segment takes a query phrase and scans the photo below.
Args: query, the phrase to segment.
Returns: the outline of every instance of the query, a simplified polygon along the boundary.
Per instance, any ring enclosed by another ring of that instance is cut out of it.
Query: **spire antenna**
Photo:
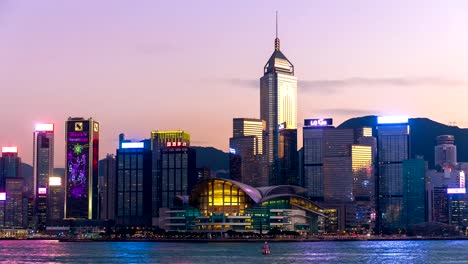
[[[278,37],[278,11],[276,11],[276,31],[275,46],[275,51],[279,51],[280,49],[280,41]]]
[[[276,11],[276,38],[278,38],[278,11]]]

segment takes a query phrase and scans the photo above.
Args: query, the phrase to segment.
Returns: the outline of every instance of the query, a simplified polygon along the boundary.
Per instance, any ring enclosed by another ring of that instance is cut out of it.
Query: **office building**
[[[435,167],[440,169],[441,168],[449,166],[450,167],[455,168],[457,161],[457,151],[455,143],[454,145],[455,138],[451,135],[441,135],[436,138],[437,145],[435,147]]]
[[[5,215],[5,227],[10,228],[25,228],[27,224],[27,199],[24,199],[23,191],[24,185],[24,179],[18,177],[12,178],[6,178],[6,192]]]
[[[268,173],[266,166],[264,151],[264,134],[265,122],[257,119],[241,118],[235,118],[233,121],[233,137],[231,138],[229,143],[230,151],[229,157],[230,161],[230,169],[231,179],[247,184],[258,187],[268,185]]]
[[[403,161],[409,159],[410,151],[410,128],[407,117],[382,116],[384,117],[378,117],[377,123],[378,159],[378,174],[377,183],[378,199],[377,208],[378,212],[377,217],[377,233],[388,233],[395,234],[400,232],[404,229],[403,216]]]
[[[424,223],[427,219],[426,218],[427,213],[426,206],[426,179],[427,163],[421,158],[417,159],[412,159],[403,161],[403,210],[402,214],[403,224],[406,230],[411,230],[415,225]]]
[[[303,169],[304,185],[307,191],[307,196],[311,199],[317,201],[324,201],[326,195],[328,199],[343,201],[350,201],[350,197],[352,190],[351,161],[351,146],[354,142],[353,129],[338,129],[332,126],[332,119],[307,119],[304,121],[303,134]],[[339,182],[346,181],[342,186],[347,186],[348,191],[338,190],[341,187],[334,184],[341,184],[333,181],[336,179],[333,175],[346,175],[347,179],[340,178]],[[349,166],[337,166],[342,162],[346,163]],[[339,191],[339,196],[334,196]],[[325,177],[325,171],[329,174]]]
[[[372,229],[375,218],[375,207],[373,155],[373,149],[372,144],[375,140],[367,128],[356,129],[336,128],[332,126],[333,119],[305,119],[303,128],[302,173],[304,180],[304,185],[307,190],[307,194],[310,199],[320,202],[322,206],[335,215],[335,220],[331,221],[326,230],[332,233],[346,230],[350,232],[368,233]]]
[[[47,201],[47,226],[54,225],[61,222],[64,218],[65,186],[62,176],[54,176],[49,177]]]
[[[18,149],[15,145],[15,147],[2,147],[2,156],[0,160],[0,190],[5,190],[6,184],[6,178],[15,178],[20,177],[20,168],[21,160],[18,156]]]
[[[265,152],[268,169],[268,173],[271,181],[274,181],[275,176],[278,172],[275,163],[279,159],[280,129],[280,124],[284,124],[284,129],[297,129],[297,79],[294,75],[294,66],[280,50],[280,41],[276,33],[275,45],[273,53],[265,65],[263,75],[260,79],[260,118],[266,122]]]
[[[132,142],[124,140],[123,134],[121,135],[116,157],[117,166],[116,193],[116,224],[124,226],[152,226],[151,204],[152,156],[151,148],[145,146],[144,142]]]
[[[111,219],[115,219],[115,209],[116,187],[116,174],[117,176],[116,167],[116,158],[114,154],[107,154],[106,158],[100,161],[99,172],[100,170],[100,207],[100,219],[105,220]]]
[[[159,225],[159,208],[171,208],[174,204],[174,200],[177,195],[188,195],[191,188],[197,179],[195,150],[190,148],[190,134],[184,131],[178,130],[173,131],[153,131],[151,135],[152,163],[152,188],[151,192],[152,196],[152,207],[153,225]]]
[[[80,219],[97,219],[98,215],[98,168],[99,146],[99,123],[91,118],[87,120],[81,117],[75,118],[69,117],[65,124],[66,156],[66,168],[65,172],[66,186],[66,195],[65,218]]]
[[[49,191],[49,177],[53,176],[54,160],[54,124],[36,124],[34,133],[33,134],[33,166],[34,188],[33,187],[35,201],[34,205],[34,215],[36,220],[35,222],[36,228],[42,230],[45,228],[47,219],[47,198]]]
[[[301,182],[299,178],[298,167],[299,164],[297,146],[297,129],[281,129],[279,132],[279,154],[278,159],[275,163],[275,171],[279,172],[272,176],[271,185],[294,185],[298,186]]]

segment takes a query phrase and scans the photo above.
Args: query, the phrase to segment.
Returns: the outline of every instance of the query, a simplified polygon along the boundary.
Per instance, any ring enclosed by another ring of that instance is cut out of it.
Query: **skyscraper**
[[[100,187],[100,219],[106,220],[109,219],[115,219],[115,209],[116,187],[116,175],[117,177],[116,168],[116,159],[115,155],[111,154],[107,154],[106,158],[100,161],[100,169],[99,167],[100,175],[100,179],[102,179]]]
[[[377,233],[398,233],[403,227],[403,161],[409,159],[410,151],[410,128],[407,117],[401,117],[385,116],[383,117],[378,117],[377,123],[378,157],[378,174],[377,183],[378,199],[377,208],[378,212],[377,217]]]
[[[178,195],[188,195],[192,185],[196,182],[197,174],[196,169],[195,150],[190,148],[190,134],[184,131],[178,130],[173,131],[153,131],[151,135],[152,163],[152,214],[153,218],[152,225],[159,225],[159,209],[163,207],[172,208],[174,199]]]
[[[65,185],[62,176],[53,176],[49,177],[48,192],[47,199],[48,197],[47,206],[47,225],[57,225],[63,220],[64,216],[65,191]]]
[[[65,138],[66,142],[66,169],[65,173],[66,185],[66,193],[65,218],[88,219],[97,219],[98,213],[98,180],[99,132],[100,128],[99,123],[91,118],[87,120],[83,118],[73,118],[69,117],[65,124],[66,132]]]
[[[279,133],[280,133],[279,151],[279,158],[274,167],[278,168],[277,172],[274,176],[270,182],[273,185],[299,185],[301,181],[300,181],[299,177],[298,168],[299,163],[298,159],[297,142],[297,129],[281,129]]]
[[[366,142],[370,144],[375,141],[369,129],[365,128],[358,129],[336,128],[332,126],[332,119],[307,119],[304,121],[303,134],[303,167],[304,185],[308,191],[307,195],[313,200],[320,201],[325,208],[335,210],[338,218],[337,225],[338,230],[349,230],[359,228],[359,232],[368,233],[374,225],[373,217],[375,213],[374,187],[373,152],[372,146],[362,143]]]
[[[230,149],[230,173],[232,179],[255,187],[266,186],[268,185],[268,178],[267,171],[265,167],[266,163],[263,155],[264,149],[264,134],[265,122],[259,119],[241,118],[233,118],[233,137],[231,137],[229,145]]]
[[[414,225],[426,222],[426,217],[427,213],[426,208],[426,174],[427,166],[425,161],[422,159],[412,159],[403,161],[403,213],[402,217],[404,226],[405,226],[406,230],[410,230]]]
[[[21,160],[18,156],[18,149],[15,145],[15,147],[2,147],[2,156],[0,160],[0,190],[5,190],[6,178],[15,178],[20,176],[19,168],[20,169]]]
[[[35,129],[33,143],[33,165],[34,189],[35,205],[34,214],[37,220],[36,227],[42,229],[45,227],[47,219],[47,198],[49,191],[49,177],[52,176],[54,165],[54,124],[36,124]]]
[[[121,139],[116,158],[117,164],[116,195],[117,193],[116,207],[116,222],[118,225],[131,226],[152,226],[152,221],[151,206],[152,154],[151,149],[142,142],[133,142],[123,141],[122,133]]]
[[[437,144],[435,147],[435,167],[441,168],[445,166],[449,166],[453,168],[456,166],[457,160],[457,149],[454,143],[455,139],[453,135],[441,135],[436,137]]]
[[[260,118],[266,122],[266,136],[265,149],[266,161],[269,168],[269,176],[272,180],[278,172],[278,168],[274,166],[279,158],[279,143],[280,145],[279,125],[284,123],[284,128],[289,129],[297,129],[297,79],[294,75],[294,66],[285,56],[280,50],[280,41],[278,37],[278,30],[276,30],[276,35],[274,51],[264,67],[264,75],[260,79]]]

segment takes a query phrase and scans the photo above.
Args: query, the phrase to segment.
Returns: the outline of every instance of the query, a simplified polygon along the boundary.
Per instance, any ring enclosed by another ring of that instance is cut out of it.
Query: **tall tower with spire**
[[[278,184],[279,171],[280,155],[280,131],[284,129],[297,129],[297,79],[294,75],[294,66],[280,50],[280,41],[278,35],[278,17],[276,14],[276,34],[274,51],[264,67],[264,74],[260,79],[260,118],[266,122],[265,151],[265,161],[268,167],[269,183],[271,185]]]

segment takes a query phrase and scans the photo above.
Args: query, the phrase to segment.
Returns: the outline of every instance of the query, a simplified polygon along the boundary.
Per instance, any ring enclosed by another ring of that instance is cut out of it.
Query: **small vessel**
[[[264,246],[263,244],[262,253],[264,255],[269,255],[271,253],[270,250],[270,245],[269,247],[268,242],[265,242]]]

